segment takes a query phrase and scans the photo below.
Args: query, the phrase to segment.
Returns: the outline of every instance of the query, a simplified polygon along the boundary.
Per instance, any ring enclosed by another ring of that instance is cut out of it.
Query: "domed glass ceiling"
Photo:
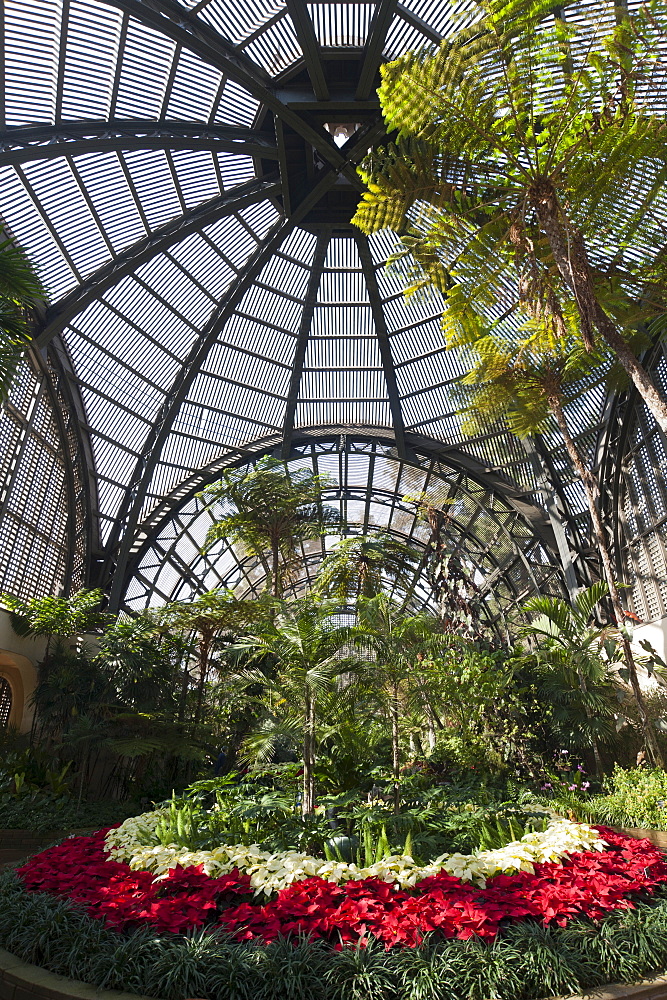
[[[112,603],[134,606],[180,593],[230,579],[224,558],[215,572],[198,556],[199,537],[188,539],[194,492],[228,464],[242,464],[265,452],[297,461],[308,441],[347,455],[368,444],[404,468],[422,469],[425,456],[477,487],[486,505],[498,503],[541,548],[537,563],[558,565],[585,532],[582,497],[556,438],[524,446],[495,425],[474,439],[463,437],[449,387],[461,371],[455,356],[444,351],[437,299],[404,299],[400,285],[383,267],[396,239],[388,233],[367,239],[349,225],[362,186],[354,166],[385,134],[375,91],[380,61],[443,36],[475,18],[471,0],[382,0],[372,3],[230,0],[8,0],[4,6],[4,78],[0,151],[0,210],[7,227],[38,263],[50,295],[34,339],[66,382],[79,438],[79,474],[87,480],[88,582],[111,587]],[[605,401],[601,390],[572,406],[571,419],[589,456],[598,448]],[[567,16],[596,31],[608,28],[615,16],[611,2],[568,6]],[[365,515],[380,487],[369,464],[362,477],[365,496],[349,530],[382,527],[384,518]],[[146,565],[163,565],[167,524],[172,534],[168,559],[183,569],[158,586]],[[498,580],[524,548],[514,539],[512,553],[492,567],[485,555],[477,570]],[[474,563],[480,542],[466,520],[456,528]],[[363,489],[342,468],[336,479],[339,498]],[[515,592],[520,596],[556,578],[540,573]],[[394,476],[394,506],[406,491]]]

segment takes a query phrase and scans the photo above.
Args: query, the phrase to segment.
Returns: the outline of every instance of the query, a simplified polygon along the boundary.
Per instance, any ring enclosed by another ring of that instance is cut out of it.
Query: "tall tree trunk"
[[[601,777],[603,773],[602,761],[597,738],[593,736],[592,740],[596,777]],[[588,693],[585,677],[579,663],[577,665],[577,672],[580,690],[584,696]],[[589,705],[585,703],[584,709],[587,719],[592,719],[593,715]]]
[[[597,543],[610,596],[620,633],[631,686],[638,710],[643,734],[649,755],[657,766],[664,767],[664,762],[658,745],[654,728],[649,718],[637,674],[634,656],[624,625],[625,611],[621,602],[606,536],[599,511],[599,487],[596,477],[586,465],[570,433],[560,398],[556,394],[549,397],[549,404],[557,421],[570,458],[583,484],[589,508],[594,535]]]
[[[305,697],[305,707],[303,751],[303,778],[302,813],[304,817],[313,813],[315,806],[314,771],[315,711],[315,700],[310,687],[306,684],[304,693]]]
[[[179,702],[178,715],[178,721],[182,724],[185,720],[185,716],[187,704],[187,695],[190,677],[184,661],[183,666],[183,672]]]
[[[590,350],[593,343],[593,331],[595,327],[615,354],[663,432],[667,435],[667,403],[662,397],[650,375],[621,336],[615,324],[600,305],[594,287],[586,244],[579,230],[564,218],[554,190],[550,182],[533,192],[533,200],[540,225],[546,236],[559,273],[574,296],[580,316],[583,340]]]
[[[280,566],[280,560],[279,541],[277,538],[272,541],[271,553],[272,559],[272,593],[274,597],[279,598],[281,597],[281,590],[279,574]]]
[[[398,814],[400,810],[400,787],[399,783],[400,777],[399,734],[399,684],[396,679],[392,684],[391,701],[390,706],[392,729],[392,747],[393,769],[393,777],[394,785],[393,789],[394,813]]]
[[[208,674],[210,647],[211,649],[212,635],[203,632],[200,637],[198,665],[199,671],[199,679],[197,693],[197,699],[194,719],[195,725],[201,721],[205,684]]]

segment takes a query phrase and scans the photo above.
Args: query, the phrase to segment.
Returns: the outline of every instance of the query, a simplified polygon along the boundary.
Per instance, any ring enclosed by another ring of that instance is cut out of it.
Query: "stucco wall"
[[[10,725],[22,731],[31,730],[33,712],[30,700],[35,687],[37,676],[35,665],[44,654],[46,643],[43,638],[30,639],[18,637],[11,627],[9,613],[0,608],[0,675],[8,681],[12,692],[12,708],[9,720]]]

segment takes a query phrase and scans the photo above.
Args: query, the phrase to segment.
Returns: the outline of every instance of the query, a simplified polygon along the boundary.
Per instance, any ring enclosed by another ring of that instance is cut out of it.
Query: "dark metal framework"
[[[667,440],[652,416],[638,398],[636,391],[631,390],[610,403],[604,445],[601,449],[601,480],[606,486],[604,499],[613,527],[612,542],[616,553],[619,577],[628,587],[628,607],[640,621],[651,622],[667,618]],[[658,344],[647,356],[646,361],[663,392],[667,393],[667,358],[664,344]]]
[[[434,485],[468,511],[451,521],[452,539],[488,589],[488,618],[498,623],[508,607],[535,590],[572,590],[594,572],[582,492],[555,435],[525,448],[497,425],[472,438],[463,435],[450,388],[461,372],[458,360],[444,350],[439,323],[440,301],[404,300],[400,283],[383,266],[395,242],[390,233],[368,239],[349,227],[361,185],[354,167],[370,147],[386,139],[375,91],[381,61],[444,36],[477,17],[472,1],[421,0],[307,4],[302,0],[52,0],[5,5],[0,96],[0,215],[41,267],[51,298],[35,330],[43,398],[48,391],[57,450],[48,460],[63,472],[62,566],[30,585],[39,590],[99,583],[109,591],[112,606],[137,607],[233,580],[248,590],[260,585],[261,570],[227,548],[210,559],[200,556],[202,517],[193,494],[228,464],[243,464],[269,452],[317,467],[337,466],[336,502],[346,507],[355,531],[379,526],[420,543],[420,529],[404,497],[403,477]],[[586,455],[596,456],[605,419],[605,399],[593,391],[570,407],[570,422]],[[7,443],[6,496],[25,488],[17,434]],[[613,4],[602,1],[567,14],[586,24],[613,19]],[[3,418],[31,434],[28,412],[9,404]],[[302,588],[323,554],[322,546],[307,553]],[[23,563],[38,563],[37,543],[22,540]],[[380,481],[389,465],[397,471],[391,488]],[[12,522],[7,500],[3,530]],[[351,476],[362,461],[365,477]]]

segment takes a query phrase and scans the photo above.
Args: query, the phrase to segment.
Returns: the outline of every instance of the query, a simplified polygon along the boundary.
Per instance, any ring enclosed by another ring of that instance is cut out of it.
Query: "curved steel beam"
[[[298,396],[314,312],[324,264],[331,237],[329,229],[318,233],[317,241],[303,307],[297,338],[296,348],[288,392],[283,428],[282,454],[283,458],[290,453]]]
[[[378,284],[367,237],[355,230],[354,235],[368,292],[387,390],[397,449],[400,458],[405,458],[405,430],[400,399],[385,317]]]
[[[304,0],[285,0],[288,12],[293,23],[298,42],[302,50],[305,64],[313,89],[317,101],[329,101],[329,92],[320,55],[320,47],[315,34],[313,23]]]
[[[43,347],[54,337],[63,331],[72,318],[101,295],[104,291],[154,257],[193,233],[198,232],[223,217],[234,213],[251,204],[280,194],[281,186],[276,176],[251,181],[233,188],[223,194],[205,202],[155,230],[152,234],[133,244],[112,260],[98,269],[72,291],[48,308],[40,325],[33,334],[37,347]]]
[[[189,50],[239,84],[267,108],[272,111],[320,153],[324,161],[339,171],[343,171],[355,185],[361,183],[354,170],[350,171],[347,159],[338,149],[332,139],[323,128],[315,128],[302,116],[283,103],[277,96],[268,73],[243,54],[210,25],[192,16],[177,0],[105,0],[111,5],[117,7],[152,29],[168,37]]]
[[[271,435],[251,443],[247,448],[233,448],[179,485],[141,522],[130,557],[126,564],[119,602],[145,553],[168,522],[204,487],[218,478],[224,469],[255,461],[263,455],[274,453],[281,440],[279,435]],[[440,442],[407,432],[406,436],[411,458],[396,461],[424,469],[416,456],[417,452],[430,458],[431,463],[442,462],[455,474],[468,476],[488,491],[501,496],[509,513],[513,511],[518,520],[531,526],[531,537],[545,547],[551,557],[553,571],[558,573],[558,550],[546,514],[533,506],[533,517],[526,519],[526,503],[516,504],[521,493],[503,480],[504,492],[498,489],[497,477],[490,476],[480,463],[457,450],[443,447]],[[342,431],[359,439],[394,447],[395,441],[385,428],[342,428],[333,426],[328,428],[302,428],[294,433],[292,453],[284,458],[302,457],[298,447],[306,443],[322,443],[338,440]],[[494,511],[486,510],[487,515],[496,523],[499,533],[507,537],[515,553],[511,564],[518,560],[522,562],[527,575],[538,591],[539,583],[532,572],[529,560],[513,536],[508,525],[499,519]],[[454,520],[457,530],[476,540],[482,552],[484,545],[471,529]],[[479,500],[467,491],[461,481],[453,488],[479,507]],[[502,568],[491,549],[484,554],[495,566],[494,575],[500,575]],[[382,503],[381,495],[387,491],[380,490],[375,499]],[[350,495],[356,495],[356,488],[349,486]],[[534,531],[539,523],[543,531]]]
[[[407,431],[404,439],[409,453],[420,452],[443,462],[455,471],[462,471],[481,486],[498,495],[531,527],[532,532],[557,561],[558,549],[547,514],[531,502],[530,498],[509,482],[485,467],[470,455],[458,449],[449,447],[433,439]],[[172,490],[137,526],[144,546],[148,538],[158,533],[175,512],[188,502],[207,485],[219,478],[224,469],[257,460],[261,455],[274,453],[282,444],[282,435],[270,435],[240,447],[231,448],[223,455],[195,473]],[[339,439],[342,434],[360,441],[376,442],[391,447],[397,446],[395,440],[386,427],[352,426],[331,425],[326,427],[304,427],[292,432],[292,452],[282,457],[287,461],[298,446],[308,442],[321,442]],[[406,464],[416,464],[408,456]]]
[[[398,6],[397,0],[380,0],[375,8],[369,30],[369,34],[363,52],[361,70],[355,96],[359,100],[367,100],[371,93],[375,82],[376,74],[382,58],[382,54],[388,31]]]
[[[24,126],[5,129],[0,132],[0,166],[95,152],[167,149],[172,150],[209,150],[213,152],[229,152],[276,160],[278,153],[277,147],[265,133],[244,127],[225,125],[208,125],[198,122],[133,120],[120,122],[108,121],[70,122],[53,126]]]
[[[173,424],[192,384],[222,329],[234,311],[240,300],[270,258],[287,236],[336,181],[337,172],[327,170],[325,175],[309,193],[290,217],[276,225],[252,255],[235,279],[191,349],[170,389],[148,435],[116,517],[116,523],[107,543],[107,555],[110,560],[119,551],[111,587],[110,608],[117,608],[122,597],[128,559],[135,542],[135,535],[145,496]]]

